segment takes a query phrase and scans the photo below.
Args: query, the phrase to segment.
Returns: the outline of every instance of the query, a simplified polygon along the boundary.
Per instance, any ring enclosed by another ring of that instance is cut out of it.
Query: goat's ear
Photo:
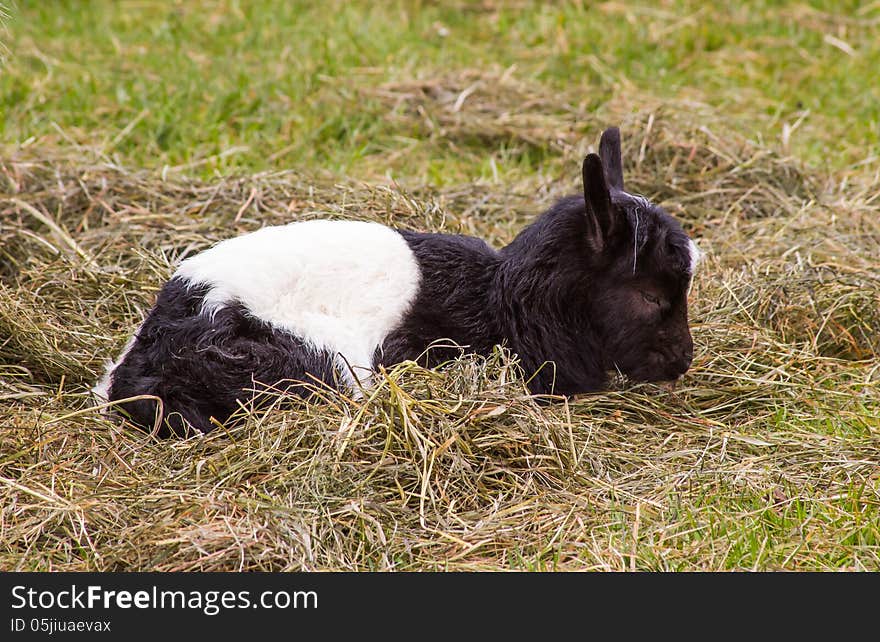
[[[616,127],[612,127],[605,130],[602,135],[600,141],[599,152],[605,171],[608,184],[612,189],[623,191],[624,189],[623,181],[621,147],[620,130]]]
[[[586,211],[586,216],[588,227],[588,241],[595,251],[600,252],[609,245],[615,230],[615,218],[609,190],[602,162],[597,154],[590,153],[585,159],[583,165],[583,176]]]

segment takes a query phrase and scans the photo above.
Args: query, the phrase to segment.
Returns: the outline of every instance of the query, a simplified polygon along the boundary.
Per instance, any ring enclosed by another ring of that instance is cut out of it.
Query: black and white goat
[[[159,434],[185,433],[189,426],[205,433],[228,418],[262,383],[307,397],[307,382],[358,389],[369,384],[375,367],[416,358],[433,365],[459,354],[450,342],[482,355],[502,343],[518,354],[534,394],[571,394],[599,390],[613,369],[643,381],[675,380],[690,367],[693,347],[687,316],[687,294],[700,252],[674,219],[644,198],[624,192],[619,131],[613,127],[602,134],[599,155],[589,154],[583,164],[584,194],[561,199],[499,252],[473,237],[397,230],[370,222],[316,220],[266,228],[222,242],[182,262],[123,353],[95,388],[96,395],[112,402],[149,394],[163,400],[141,399],[118,404],[136,425],[147,428],[160,424]],[[427,348],[440,339],[445,347]]]

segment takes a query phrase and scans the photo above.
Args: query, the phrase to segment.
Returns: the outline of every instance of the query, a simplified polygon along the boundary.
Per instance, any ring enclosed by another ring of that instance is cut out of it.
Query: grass
[[[373,92],[384,84],[436,77],[442,70],[507,70],[517,78],[541,83],[547,103],[564,94],[586,111],[600,110],[612,97],[626,97],[634,107],[644,92],[677,103],[696,101],[718,109],[746,136],[779,143],[815,165],[839,168],[876,156],[880,135],[880,91],[873,80],[880,63],[880,5],[836,2],[751,2],[713,9],[700,2],[662,2],[638,8],[612,2],[585,7],[583,3],[409,2],[374,3],[328,2],[158,2],[116,3],[112,2],[38,3],[12,10],[8,28],[10,57],[0,83],[0,131],[7,140],[34,145],[96,145],[128,167],[177,166],[228,153],[198,167],[200,173],[312,167],[372,178],[387,174],[438,185],[493,176],[483,161],[494,157],[500,176],[530,174],[548,161],[541,145],[526,155],[503,144],[476,144],[462,156],[440,133],[427,138],[419,127],[400,127],[394,109]],[[588,133],[579,122],[570,123],[582,136]]]
[[[8,52],[0,79],[2,141],[0,227],[0,570],[880,570],[880,201],[877,197],[879,4],[757,2],[724,10],[699,3],[665,2],[638,9],[611,2],[585,8],[579,3],[237,3],[75,3],[11,7],[4,38]],[[160,442],[101,416],[87,395],[105,360],[119,351],[179,258],[226,237],[271,223],[318,217],[371,219],[403,227],[475,234],[501,246],[555,198],[578,188],[579,160],[611,122],[623,127],[627,185],[661,203],[698,239],[708,256],[692,293],[691,312],[696,351],[694,366],[675,391],[620,380],[607,392],[541,406],[527,396],[515,356],[500,350],[488,359],[467,357],[433,372],[405,363],[382,373],[367,400],[328,395],[319,403],[243,412],[245,421],[204,438]]]

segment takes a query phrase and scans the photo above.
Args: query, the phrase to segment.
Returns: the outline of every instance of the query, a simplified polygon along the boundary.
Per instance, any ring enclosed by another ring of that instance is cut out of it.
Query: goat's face
[[[624,192],[620,156],[619,132],[610,130],[603,135],[600,148],[601,158],[591,154],[584,163],[585,195],[593,245],[599,260],[592,277],[588,296],[591,322],[599,340],[605,365],[636,380],[651,381],[678,379],[690,366],[693,355],[693,344],[688,324],[687,297],[700,252],[676,221],[664,211],[647,200]]]
[[[677,223],[660,209],[641,199],[618,193],[612,200],[630,229],[632,239],[617,246],[614,256],[595,277],[590,292],[590,317],[598,334],[606,365],[636,380],[651,381],[676,379],[689,369],[693,355],[693,344],[688,324],[687,297],[699,252]]]

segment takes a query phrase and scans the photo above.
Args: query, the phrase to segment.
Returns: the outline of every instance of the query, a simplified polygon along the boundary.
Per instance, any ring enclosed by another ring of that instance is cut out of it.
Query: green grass
[[[546,161],[542,154],[520,159],[504,159],[496,147],[465,156],[384,118],[389,107],[368,91],[387,82],[437,76],[448,70],[514,67],[516,77],[539,81],[549,96],[558,91],[577,96],[587,111],[600,111],[614,96],[655,96],[667,102],[698,101],[724,112],[732,127],[751,137],[777,142],[791,126],[790,151],[816,165],[840,168],[877,156],[880,139],[880,88],[874,79],[880,64],[880,5],[854,2],[751,2],[713,8],[702,2],[661,2],[635,9],[624,4],[428,2],[269,2],[75,2],[25,3],[11,8],[6,37],[9,55],[0,80],[0,135],[10,143],[97,145],[127,166],[175,166],[233,151],[230,155],[198,167],[201,173],[311,167],[357,177],[393,176],[440,184],[486,178],[485,157],[496,156],[498,172],[534,172]]]
[[[7,2],[0,93],[0,569],[41,570],[778,570],[880,570],[880,199],[876,196],[880,151],[880,2],[653,3],[639,8],[623,2],[163,2]],[[696,361],[676,391],[618,381],[608,392],[543,406],[526,396],[513,357],[468,358],[435,372],[402,365],[382,375],[375,395],[247,413],[243,424],[197,439],[158,442],[97,414],[88,392],[107,359],[120,351],[180,255],[266,224],[318,217],[356,218],[416,229],[475,234],[499,247],[556,197],[579,187],[579,161],[610,123],[623,127],[627,185],[663,204],[708,251],[689,302]]]

